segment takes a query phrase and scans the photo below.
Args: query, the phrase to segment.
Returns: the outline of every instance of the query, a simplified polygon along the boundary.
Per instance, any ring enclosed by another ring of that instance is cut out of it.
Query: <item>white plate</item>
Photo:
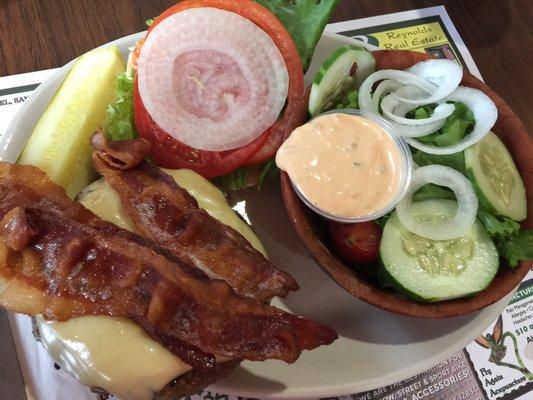
[[[266,247],[273,263],[292,274],[298,281],[302,289],[275,304],[300,315],[304,315],[334,328],[341,336],[334,344],[304,353],[296,363],[291,365],[276,361],[258,362],[245,362],[228,378],[220,382],[212,389],[219,392],[257,398],[288,399],[334,396],[354,393],[376,388],[407,378],[433,366],[466,346],[497,317],[508,303],[510,295],[490,307],[469,316],[440,320],[427,320],[395,315],[373,307],[354,298],[338,286],[317,267],[302,247],[289,223],[283,206],[277,181],[271,181],[259,192],[233,193],[232,198],[238,211],[247,216]],[[39,87],[25,104],[7,129],[7,134],[0,138],[0,158],[14,163],[40,116],[72,64],[67,64]],[[308,78],[334,49],[353,40],[330,33],[324,35],[318,45]],[[143,34],[139,33],[109,43],[118,46],[125,58],[128,50]]]

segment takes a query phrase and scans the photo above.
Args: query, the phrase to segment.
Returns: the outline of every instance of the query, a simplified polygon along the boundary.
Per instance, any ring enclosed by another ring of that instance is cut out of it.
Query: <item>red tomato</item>
[[[187,0],[178,3],[167,10],[156,19],[149,29],[148,33],[167,17],[176,13],[190,8],[203,7],[213,7],[237,13],[253,22],[268,34],[279,49],[284,59],[289,75],[289,88],[286,106],[279,120],[252,143],[234,150],[219,152],[194,149],[176,140],[158,126],[151,118],[144,106],[138,92],[136,84],[134,93],[135,121],[139,135],[153,141],[152,154],[159,165],[169,168],[189,168],[209,178],[224,175],[244,165],[258,164],[267,160],[273,156],[280,145],[286,133],[305,122],[305,111],[308,107],[304,102],[304,92],[303,69],[297,48],[290,35],[281,23],[270,11],[251,0],[230,1],[224,0]],[[136,56],[143,50],[137,45]]]
[[[350,263],[369,263],[377,261],[378,257],[380,243],[382,232],[381,227],[373,221],[361,223],[346,224],[329,221],[328,226],[333,246],[338,256]]]
[[[270,130],[265,131],[259,138],[247,145],[234,150],[219,152],[197,150],[178,141],[172,137],[155,123],[145,108],[139,96],[137,83],[135,80],[134,89],[134,115],[136,127],[140,136],[150,140],[153,144],[151,154],[155,159],[158,165],[162,167],[174,169],[186,168],[194,171],[207,178],[212,178],[230,173],[241,166],[264,145],[270,134]]]

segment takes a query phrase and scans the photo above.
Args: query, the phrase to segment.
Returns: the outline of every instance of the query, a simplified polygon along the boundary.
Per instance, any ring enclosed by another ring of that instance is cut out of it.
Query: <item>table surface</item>
[[[1,0],[0,5],[0,76],[56,67],[99,45],[120,37],[145,29],[144,21],[148,18],[155,16],[175,2],[170,0],[71,0],[67,1],[49,0]],[[533,71],[530,63],[533,56],[533,0],[342,0],[332,17],[332,22],[377,15],[444,4],[452,20],[473,56],[486,82],[502,96],[515,111],[525,124],[528,130],[533,134],[533,80],[529,75]]]

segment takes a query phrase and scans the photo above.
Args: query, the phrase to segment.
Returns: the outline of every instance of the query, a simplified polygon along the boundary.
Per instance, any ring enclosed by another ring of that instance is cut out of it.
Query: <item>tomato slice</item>
[[[356,263],[365,264],[377,261],[379,253],[379,247],[382,235],[382,231],[379,225],[373,221],[358,223],[346,224],[329,221],[328,224],[332,244],[338,256],[350,263]]]
[[[205,151],[192,148],[176,140],[155,123],[145,108],[139,95],[137,83],[135,80],[134,89],[134,114],[136,127],[140,136],[149,140],[153,143],[151,154],[159,165],[166,168],[175,169],[185,168],[193,170],[207,178],[211,178],[227,174],[238,168],[264,145],[270,135],[270,130],[265,131],[259,138],[247,145],[234,150],[219,152]]]
[[[287,136],[295,129],[305,123],[307,119],[308,101],[310,90],[310,86],[301,97],[288,102],[285,110],[282,116],[270,129],[270,133],[266,142],[259,151],[254,154],[246,161],[245,165],[258,165],[272,158]]]
[[[269,10],[250,0],[229,1],[225,0],[185,0],[169,8],[158,17],[151,26],[148,33],[167,17],[176,13],[190,8],[205,7],[213,7],[236,13],[250,20],[270,36],[282,54],[289,74],[289,85],[286,105],[279,119],[257,139],[245,146],[232,150],[220,152],[198,150],[190,147],[178,141],[158,126],[149,115],[141,100],[136,83],[134,92],[135,122],[139,135],[153,141],[152,155],[159,165],[168,168],[187,168],[195,171],[209,178],[225,175],[242,166],[261,163],[272,157],[281,144],[286,134],[305,121],[307,107],[304,98],[304,88],[303,67],[296,47],[290,35],[278,19]],[[142,46],[136,46],[136,57],[142,50]]]

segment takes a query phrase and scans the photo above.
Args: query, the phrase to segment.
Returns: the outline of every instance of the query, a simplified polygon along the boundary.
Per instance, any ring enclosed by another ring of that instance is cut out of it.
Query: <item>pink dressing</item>
[[[346,218],[357,218],[371,214],[386,207],[397,194],[401,188],[403,162],[401,153],[397,145],[388,133],[379,124],[362,116],[337,113],[320,116],[295,130],[277,152],[276,163],[279,168],[287,172],[293,183],[304,197],[316,207],[327,213]]]

